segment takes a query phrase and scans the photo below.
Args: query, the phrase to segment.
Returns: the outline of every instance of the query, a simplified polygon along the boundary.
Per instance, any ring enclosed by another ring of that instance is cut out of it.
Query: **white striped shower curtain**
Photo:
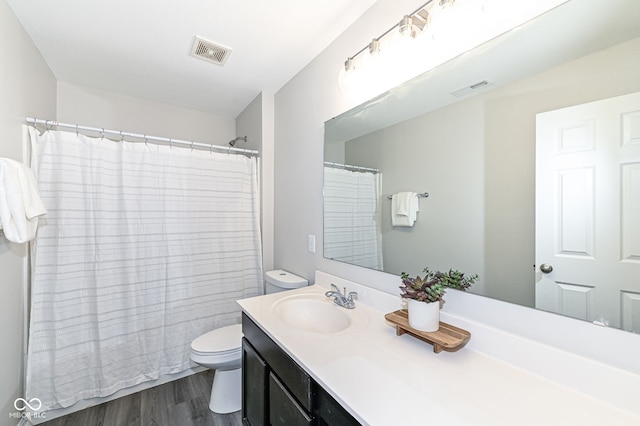
[[[375,173],[349,170],[324,166],[324,257],[378,270],[382,270],[382,246],[380,211],[380,173]]]
[[[27,398],[37,398],[42,401],[42,410],[67,407],[82,399],[107,396],[119,390],[172,373],[182,372],[196,365],[189,360],[190,343],[195,337],[214,328],[239,322],[240,310],[234,300],[262,294],[262,269],[256,158],[140,143],[116,142],[78,135],[74,132],[46,131],[42,136],[30,129],[36,148],[38,188],[48,213],[40,225],[32,253],[31,313],[30,321],[26,390]]]

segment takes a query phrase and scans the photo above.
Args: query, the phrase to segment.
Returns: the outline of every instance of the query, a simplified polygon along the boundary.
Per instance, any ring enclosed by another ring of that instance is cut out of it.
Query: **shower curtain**
[[[67,407],[82,399],[107,396],[121,389],[196,366],[189,359],[190,343],[195,337],[214,328],[239,322],[240,310],[235,300],[262,294],[262,269],[256,158],[142,143],[117,142],[60,131],[46,131],[42,136],[30,128],[30,135],[36,152],[38,188],[49,214],[42,222],[32,252],[31,310],[26,385],[27,399],[36,398],[42,400],[42,410]]]
[[[380,216],[379,202],[380,196],[380,174],[376,173],[348,170],[325,166],[324,171],[324,257],[355,264],[365,267],[381,270],[383,266],[382,259]]]

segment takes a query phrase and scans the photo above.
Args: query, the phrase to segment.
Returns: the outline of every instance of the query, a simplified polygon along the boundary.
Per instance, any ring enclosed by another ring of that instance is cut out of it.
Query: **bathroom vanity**
[[[492,340],[495,330],[445,315],[446,322],[468,329],[472,335],[470,342],[457,352],[434,353],[432,346],[407,335],[397,336],[394,327],[385,321],[384,315],[401,307],[399,297],[329,275],[317,271],[315,285],[286,292],[239,300],[243,313],[243,419],[245,424],[306,425],[425,425],[535,425],[550,424],[579,425],[614,424],[618,426],[640,424],[640,400],[637,391],[638,377],[576,357],[569,362],[583,379],[575,388],[553,381],[535,368],[528,369],[501,360],[497,353],[484,353],[485,344],[473,344]],[[564,362],[561,351],[550,356],[545,352],[548,348],[514,335],[500,334],[498,351],[515,353],[522,359],[533,359],[545,368],[556,368]],[[625,405],[615,405],[584,393],[590,380],[599,380],[598,386],[607,388],[611,381],[628,389]],[[331,299],[324,296],[332,283],[358,293],[356,308],[351,310],[336,306]],[[602,372],[606,372],[606,382],[601,381]]]
[[[347,412],[307,373],[249,318],[243,313],[242,320],[243,334],[243,401],[242,410],[244,423],[250,425],[280,425],[284,426],[317,424],[324,425],[357,425],[361,424]]]

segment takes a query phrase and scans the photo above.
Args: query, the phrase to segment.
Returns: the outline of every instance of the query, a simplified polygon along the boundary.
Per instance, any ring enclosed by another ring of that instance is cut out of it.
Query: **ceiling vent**
[[[449,93],[454,96],[459,97],[466,95],[473,92],[474,91],[487,86],[491,83],[485,80],[473,84],[456,90],[452,92]]]
[[[226,62],[232,51],[232,49],[228,48],[196,36],[191,51],[191,56],[222,66]]]

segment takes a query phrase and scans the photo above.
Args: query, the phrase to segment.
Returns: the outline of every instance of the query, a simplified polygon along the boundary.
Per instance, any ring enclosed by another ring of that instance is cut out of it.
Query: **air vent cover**
[[[191,51],[191,56],[213,63],[219,65],[224,65],[231,53],[232,49],[226,47],[212,42],[196,36]]]
[[[487,86],[491,84],[488,81],[484,80],[479,82],[478,82],[469,86],[458,89],[452,92],[449,93],[454,96],[459,97],[466,95],[474,91]]]

